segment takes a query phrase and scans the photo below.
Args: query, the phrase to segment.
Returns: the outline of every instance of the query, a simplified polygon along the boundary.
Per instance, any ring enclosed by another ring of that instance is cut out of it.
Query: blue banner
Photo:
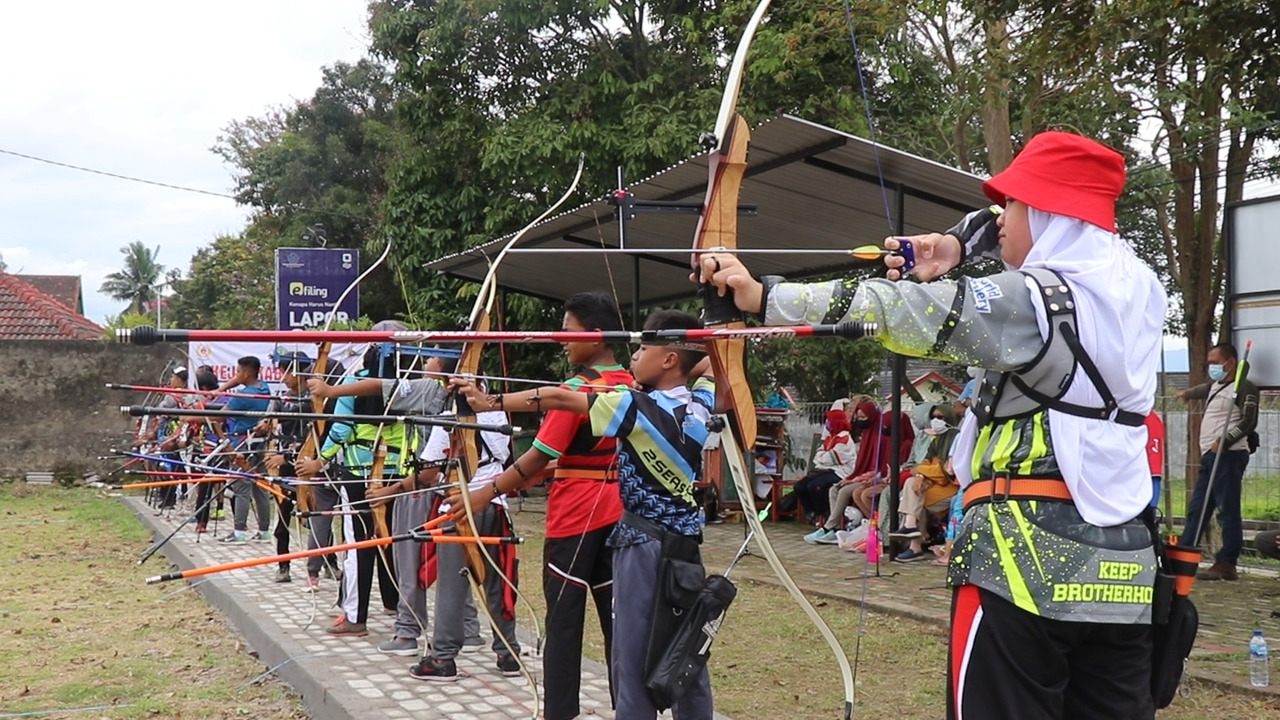
[[[276,286],[278,329],[318,328],[325,324],[330,312],[336,312],[336,321],[350,321],[359,317],[359,287],[354,288],[335,310],[334,304],[342,293],[360,273],[359,251],[350,249],[308,248],[281,248],[276,250]]]

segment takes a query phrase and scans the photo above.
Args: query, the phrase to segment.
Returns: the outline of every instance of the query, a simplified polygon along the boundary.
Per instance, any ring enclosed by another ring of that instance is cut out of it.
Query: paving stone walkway
[[[375,646],[393,635],[394,618],[382,614],[375,585],[367,638],[336,638],[323,631],[338,613],[332,606],[338,588],[333,581],[323,581],[320,594],[303,593],[300,578],[284,585],[272,582],[276,564],[225,572],[192,580],[198,591],[233,623],[264,663],[301,695],[312,720],[385,718],[391,720],[446,718],[453,720],[502,720],[533,717],[534,707],[532,691],[525,677],[505,677],[496,670],[494,653],[487,648],[457,657],[460,679],[453,683],[423,682],[410,677],[407,670],[417,659],[380,654]],[[162,550],[171,562],[184,569],[265,556],[274,552],[274,541],[230,545],[216,542],[212,533],[197,537],[188,524]],[[584,659],[581,705],[584,717],[613,718],[604,666]],[[158,538],[166,537],[185,517],[178,514],[158,517],[137,497],[123,499]],[[521,635],[524,657],[536,679],[542,676],[542,659],[530,653],[535,639]],[[151,560],[158,574],[166,570],[162,557]],[[294,563],[294,573],[305,578],[299,563]],[[223,521],[218,528],[224,535],[231,527]],[[429,617],[434,617],[433,601],[429,601]]]
[[[414,680],[405,672],[414,659],[379,654],[374,647],[392,634],[393,618],[371,611],[368,637],[343,639],[327,636],[322,630],[335,614],[331,606],[337,588],[328,580],[319,596],[301,593],[300,583],[272,584],[275,565],[228,572],[196,581],[199,591],[232,621],[268,666],[302,695],[312,718],[450,718],[455,720],[529,718],[534,710],[527,680],[499,675],[489,649],[458,657],[460,680],[456,683],[429,683]],[[804,544],[802,537],[808,528],[785,522],[765,524],[770,538],[793,578],[807,593],[859,603],[864,591],[869,608],[945,627],[948,618],[931,610],[950,606],[944,568],[924,562],[885,562],[867,569],[864,554],[843,551],[833,546]],[[1253,628],[1261,628],[1280,654],[1280,620],[1270,615],[1280,608],[1280,580],[1273,571],[1243,566],[1240,582],[1197,582],[1193,596],[1201,615],[1201,627],[1189,668],[1190,676],[1223,688],[1280,697],[1280,682],[1262,690],[1250,687],[1245,652]],[[227,547],[208,535],[198,542],[190,530],[183,530],[164,549],[171,562],[185,568],[258,557],[274,551],[274,541]],[[744,540],[741,524],[708,525],[704,553],[709,570],[722,571]],[[604,666],[584,659],[582,704],[585,717],[612,718]],[[772,583],[777,581],[763,556],[748,554],[733,571],[736,578]],[[182,517],[157,517],[137,497],[124,499],[159,538],[169,534]],[[535,677],[542,677],[542,658],[529,656],[532,638],[520,637]],[[1196,659],[1233,654],[1240,662],[1196,663]],[[524,502],[529,511],[541,512],[543,501],[535,497]]]

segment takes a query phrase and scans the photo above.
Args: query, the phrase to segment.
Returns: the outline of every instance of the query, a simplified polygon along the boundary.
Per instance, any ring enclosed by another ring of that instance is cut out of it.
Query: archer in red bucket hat
[[[1143,420],[1153,407],[1167,299],[1161,281],[1116,232],[1116,202],[1125,184],[1125,158],[1098,142],[1066,132],[1046,132],[1032,138],[1013,162],[983,185],[985,194],[998,205],[969,213],[948,231],[885,240],[887,250],[913,245],[916,263],[908,268],[903,257],[885,256],[889,279],[850,277],[813,283],[791,283],[776,277],[753,278],[737,256],[716,252],[702,257],[701,280],[734,292],[734,305],[773,326],[827,322],[872,322],[876,340],[896,353],[975,366],[984,370],[951,450],[951,465],[965,511],[949,561],[947,582],[952,589],[947,698],[948,719],[1019,720],[1026,718],[1150,718],[1173,697],[1158,688],[1177,687],[1185,655],[1155,649],[1152,618],[1174,617],[1169,595],[1154,593],[1158,568],[1154,539],[1143,518],[1152,497]],[[981,277],[942,278],[961,263],[1000,258],[1006,270]],[[893,282],[908,272],[923,282]],[[914,550],[896,559],[915,559]]]
[[[1093,140],[1067,132],[1050,131],[1037,134],[1016,157],[1010,166],[983,184],[984,193],[994,202],[1003,207],[1008,198],[1016,199],[1038,210],[1083,220],[1111,232],[1116,232],[1115,204],[1124,187],[1126,175],[1124,157],[1119,153]]]

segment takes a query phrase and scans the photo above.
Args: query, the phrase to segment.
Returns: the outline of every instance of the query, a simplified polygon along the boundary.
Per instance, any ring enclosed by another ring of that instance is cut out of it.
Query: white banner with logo
[[[211,342],[188,342],[188,368],[190,385],[194,387],[198,367],[209,365],[221,384],[236,375],[238,359],[248,356],[257,357],[261,364],[260,379],[269,384],[273,394],[287,391],[281,380],[283,371],[277,368],[272,357],[273,353],[302,352],[314,360],[318,347],[313,343]],[[359,370],[367,344],[335,344],[330,348],[330,362],[338,362],[345,366],[349,374]]]

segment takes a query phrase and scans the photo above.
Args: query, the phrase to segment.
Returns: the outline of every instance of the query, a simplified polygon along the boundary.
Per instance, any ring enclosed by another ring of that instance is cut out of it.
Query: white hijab
[[[1158,278],[1120,237],[1085,221],[1028,208],[1032,246],[1020,269],[1045,268],[1061,273],[1077,300],[1077,328],[1082,346],[1095,363],[1121,409],[1145,415],[1153,408],[1167,298]],[[1153,492],[1146,454],[1146,427],[1128,427],[1109,420],[1092,420],[1052,410],[1048,411],[1055,457],[1084,520],[1099,526],[1111,526],[1130,520],[1149,504]],[[1089,407],[1102,407],[1101,397],[1083,370],[1077,367],[1075,378],[1062,400]],[[1047,335],[1047,320],[1040,295],[1028,281],[1042,335]],[[960,440],[969,449],[976,438],[973,416],[967,413]]]

